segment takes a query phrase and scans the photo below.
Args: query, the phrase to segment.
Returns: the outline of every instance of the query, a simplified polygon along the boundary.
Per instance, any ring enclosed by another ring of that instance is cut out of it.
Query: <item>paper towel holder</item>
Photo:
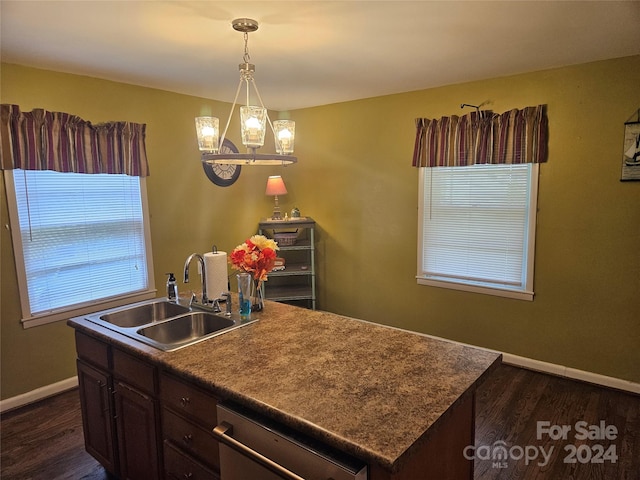
[[[212,253],[218,253],[218,250],[216,245],[214,244],[213,243],[212,249]]]

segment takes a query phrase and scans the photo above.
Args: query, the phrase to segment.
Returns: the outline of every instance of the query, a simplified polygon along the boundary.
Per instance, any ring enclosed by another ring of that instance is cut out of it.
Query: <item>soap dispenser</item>
[[[165,273],[169,277],[167,281],[167,296],[169,301],[178,302],[178,289],[174,273]]]

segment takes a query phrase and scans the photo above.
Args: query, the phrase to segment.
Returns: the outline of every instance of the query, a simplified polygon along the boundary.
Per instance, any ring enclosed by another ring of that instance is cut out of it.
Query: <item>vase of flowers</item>
[[[264,307],[264,303],[261,290],[262,282],[267,280],[267,275],[274,268],[276,256],[276,251],[279,250],[277,242],[262,235],[254,235],[238,246],[231,253],[229,262],[233,268],[250,274],[252,278],[252,311],[261,311]]]

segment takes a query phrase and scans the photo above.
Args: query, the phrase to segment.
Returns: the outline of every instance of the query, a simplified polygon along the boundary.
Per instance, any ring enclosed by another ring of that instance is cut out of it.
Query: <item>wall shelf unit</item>
[[[274,271],[268,274],[268,282],[263,282],[264,294],[266,299],[316,309],[315,234],[315,221],[308,216],[297,219],[280,220],[262,219],[259,223],[259,234],[275,239],[279,247],[278,256],[285,260],[284,270]],[[287,236],[286,241],[282,239],[282,235]]]

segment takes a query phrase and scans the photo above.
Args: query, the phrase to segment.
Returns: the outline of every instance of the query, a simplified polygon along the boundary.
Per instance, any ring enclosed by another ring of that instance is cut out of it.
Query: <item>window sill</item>
[[[437,280],[420,277],[416,277],[418,285],[434,286],[434,287],[451,289],[489,295],[521,300],[533,301],[534,293],[535,292],[531,291],[505,289],[460,283],[448,281]]]
[[[43,325],[69,319],[74,317],[96,312],[102,310],[113,308],[137,302],[155,298],[157,292],[155,289],[117,297],[119,298],[99,302],[58,311],[29,317],[21,320],[24,329]]]

